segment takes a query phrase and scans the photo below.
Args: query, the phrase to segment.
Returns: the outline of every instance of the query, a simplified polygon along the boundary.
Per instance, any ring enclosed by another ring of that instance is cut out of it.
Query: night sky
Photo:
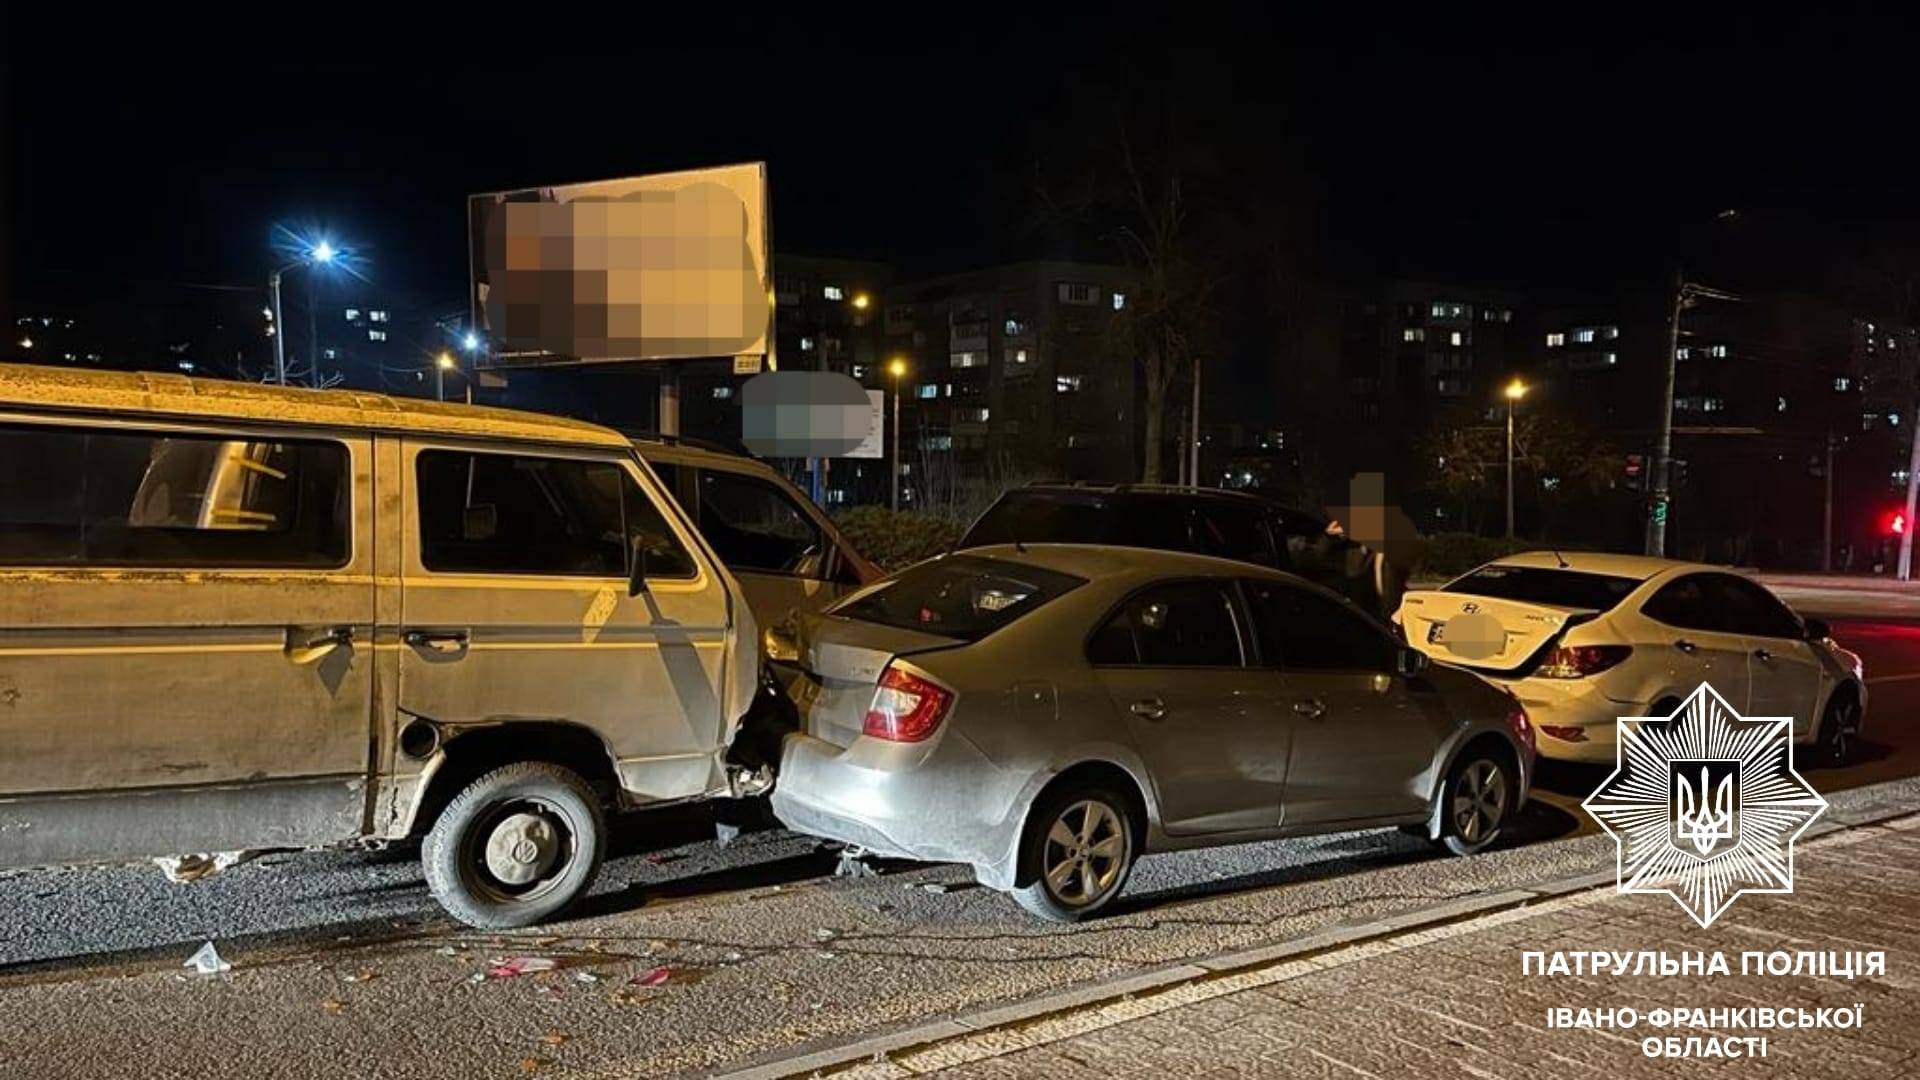
[[[1063,144],[1099,131],[1127,95],[1175,103],[1210,165],[1206,178],[1256,231],[1269,215],[1299,262],[1333,270],[1425,273],[1528,285],[1649,273],[1727,207],[1774,236],[1783,265],[1818,263],[1830,238],[1909,225],[1914,215],[1913,82],[1899,27],[1632,27],[1596,10],[1568,23],[1506,18],[1476,24],[1438,9],[1380,10],[1357,22],[1317,24],[1273,14],[1184,23],[1120,16],[1080,4],[1071,16],[957,6],[937,9],[818,7],[810,18],[688,17],[589,14],[587,6],[543,5],[491,25],[481,6],[424,14],[402,7],[237,8],[205,17],[67,8],[76,15],[12,12],[0,27],[6,45],[6,259],[19,296],[128,281],[257,283],[266,273],[272,223],[314,226],[361,253],[376,284],[437,301],[462,297],[466,270],[462,201],[466,193],[752,159],[771,162],[776,249],[885,258],[922,273],[1041,253],[1105,257],[1097,239],[1034,217],[1030,195],[1037,169]]]

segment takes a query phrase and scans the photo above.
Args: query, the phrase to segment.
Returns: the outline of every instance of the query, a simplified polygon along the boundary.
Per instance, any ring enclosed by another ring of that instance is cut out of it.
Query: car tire
[[[583,778],[566,767],[544,762],[521,762],[493,769],[467,784],[440,813],[422,845],[421,860],[430,889],[445,911],[461,922],[478,929],[508,929],[534,925],[559,915],[587,892],[599,872],[607,833],[601,802]]]
[[[1470,855],[1483,850],[1498,840],[1515,806],[1518,783],[1510,757],[1488,747],[1474,747],[1462,754],[1450,771],[1441,794],[1442,827],[1438,843],[1453,855]]]
[[[1130,801],[1105,785],[1090,783],[1067,785],[1034,802],[1022,841],[1019,864],[1024,870],[1025,883],[1014,890],[1013,897],[1027,912],[1049,921],[1067,923],[1091,918],[1109,905],[1123,890],[1140,847]]]
[[[1859,727],[1859,707],[1855,698],[1843,689],[1831,697],[1823,713],[1814,744],[1814,756],[1817,764],[1830,767],[1845,766],[1852,756]]]

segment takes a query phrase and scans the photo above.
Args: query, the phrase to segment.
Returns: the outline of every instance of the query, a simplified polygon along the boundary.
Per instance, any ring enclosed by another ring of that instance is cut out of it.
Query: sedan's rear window
[[[1580,571],[1494,564],[1482,567],[1444,587],[1443,591],[1570,608],[1589,609],[1603,612],[1611,609],[1642,583],[1639,579]]]
[[[950,555],[914,566],[871,591],[860,593],[827,610],[831,614],[889,626],[975,641],[1085,583],[1083,578],[1009,561],[964,555]]]

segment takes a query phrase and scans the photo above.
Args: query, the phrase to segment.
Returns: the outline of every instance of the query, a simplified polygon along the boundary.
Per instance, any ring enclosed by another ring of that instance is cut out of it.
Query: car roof
[[[719,447],[676,438],[664,439],[651,436],[630,436],[631,443],[646,459],[676,462],[709,463],[737,469],[778,475],[778,471],[762,460]]]
[[[1176,484],[1140,483],[1092,484],[1055,482],[1032,482],[1021,487],[1008,489],[995,504],[1032,494],[1045,496],[1064,495],[1096,496],[1121,499],[1138,496],[1220,503],[1229,503],[1280,510],[1324,523],[1327,519],[1324,514],[1285,501],[1268,494],[1232,489],[1194,487]]]
[[[1667,572],[1712,572],[1733,573],[1726,567],[1648,556],[1599,552],[1538,550],[1509,555],[1494,560],[1489,565],[1569,570],[1631,578],[1641,582]]]
[[[490,439],[629,448],[627,440],[613,430],[579,420],[508,409],[405,398],[346,389],[324,390],[192,377],[168,373],[103,371],[0,363],[0,408],[64,413],[259,422],[317,428],[373,430]]]
[[[1024,544],[999,544],[968,548],[957,553],[1026,564],[1086,578],[1138,573],[1169,576],[1192,575],[1223,575],[1285,579],[1293,576],[1260,565],[1203,555],[1159,549],[1091,544],[1028,543]]]

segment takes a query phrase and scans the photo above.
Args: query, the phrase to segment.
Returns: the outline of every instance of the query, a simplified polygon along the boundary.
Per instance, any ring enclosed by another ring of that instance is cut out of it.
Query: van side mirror
[[[1426,654],[1412,647],[1403,646],[1397,649],[1395,670],[1398,675],[1408,678],[1416,677],[1427,669],[1429,660]]]
[[[639,536],[632,541],[632,556],[630,560],[629,597],[634,597],[649,591],[646,579],[648,564],[648,545],[645,536]]]
[[[1804,625],[1806,639],[1810,641],[1822,641],[1831,637],[1831,628],[1825,621],[1818,619],[1806,619]]]

